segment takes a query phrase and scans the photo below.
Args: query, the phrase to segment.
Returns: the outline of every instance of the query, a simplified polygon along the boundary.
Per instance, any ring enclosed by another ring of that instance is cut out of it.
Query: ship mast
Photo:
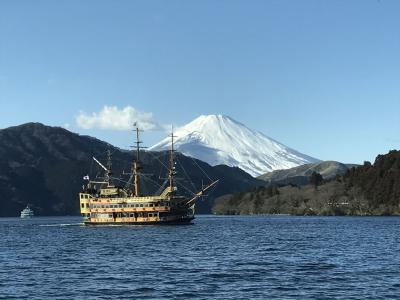
[[[140,141],[139,132],[140,132],[139,127],[138,127],[136,122],[135,121],[134,125],[136,133],[136,156],[133,161],[132,170],[132,172],[134,176],[134,184],[133,195],[137,197],[139,196],[139,173],[141,168],[140,165],[140,145],[142,142]]]
[[[176,173],[175,171],[174,160],[174,151],[175,153],[174,146],[174,137],[176,137],[173,133],[173,125],[172,127],[172,131],[170,137],[171,137],[171,141],[170,158],[170,165],[169,176],[170,190],[172,194],[174,187],[174,177]]]
[[[108,184],[108,186],[111,186],[112,166],[111,152],[109,148],[107,151],[107,163],[106,176],[106,180]]]

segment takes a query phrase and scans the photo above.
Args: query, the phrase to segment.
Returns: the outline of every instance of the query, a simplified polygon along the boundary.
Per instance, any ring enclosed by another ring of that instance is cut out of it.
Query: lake
[[[83,227],[80,217],[54,217],[23,220],[15,218],[0,218],[0,299],[232,299],[398,299],[400,295],[400,217],[303,217],[281,216],[197,216],[193,225],[179,226],[135,226]]]

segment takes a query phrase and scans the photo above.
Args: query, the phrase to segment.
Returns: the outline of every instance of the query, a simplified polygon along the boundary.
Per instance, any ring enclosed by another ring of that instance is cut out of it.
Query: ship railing
[[[129,198],[129,202],[142,202],[149,201],[147,202],[154,201],[165,201],[169,199],[158,196],[151,196],[145,197],[147,196],[143,197],[136,197],[138,198],[131,197]],[[92,202],[101,202],[106,201],[112,203],[127,203],[127,198],[91,198]]]

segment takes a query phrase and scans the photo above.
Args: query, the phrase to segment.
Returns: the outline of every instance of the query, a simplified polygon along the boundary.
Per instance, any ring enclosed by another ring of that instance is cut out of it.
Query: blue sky
[[[1,0],[0,5],[0,99],[1,109],[0,128],[35,121],[50,125],[67,126],[72,131],[95,136],[122,147],[130,145],[131,133],[127,130],[106,130],[79,126],[76,120],[77,116],[87,117],[102,110],[107,106],[122,110],[128,106],[134,108],[133,114],[140,118],[142,113],[156,123],[182,125],[202,114],[225,114],[297,150],[320,159],[359,163],[400,147],[400,1],[393,0],[293,1],[100,1],[25,1]],[[149,147],[166,134],[161,130],[153,130],[144,137]]]

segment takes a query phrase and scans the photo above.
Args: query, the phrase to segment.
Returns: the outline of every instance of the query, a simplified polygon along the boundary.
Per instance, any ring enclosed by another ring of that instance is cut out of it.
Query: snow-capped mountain
[[[301,165],[316,162],[319,160],[298,152],[270,138],[259,132],[250,129],[229,117],[221,115],[202,115],[186,125],[178,129],[174,133],[175,137],[175,146],[176,150],[184,154],[206,162],[212,165],[224,164],[230,166],[236,166],[254,176],[258,176],[274,170],[292,168]],[[157,151],[168,150],[170,147],[170,138],[166,138],[149,149],[151,151]]]

